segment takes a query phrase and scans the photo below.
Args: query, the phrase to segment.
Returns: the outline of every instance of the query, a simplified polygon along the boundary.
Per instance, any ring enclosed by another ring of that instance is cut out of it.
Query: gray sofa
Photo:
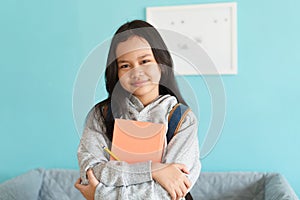
[[[238,173],[232,172],[221,172],[215,173],[203,172],[200,176],[195,185],[191,191],[192,196],[196,200],[265,200],[296,200],[298,199],[294,192],[285,179],[280,174],[272,173],[265,173],[243,172]],[[53,169],[49,170],[41,169],[36,169],[0,184],[0,200],[82,200],[83,198],[80,193],[73,186],[79,175],[78,171],[74,170],[67,170]]]
[[[206,200],[298,200],[298,198],[286,180],[283,176],[277,173],[268,173],[246,172],[219,172],[215,173],[207,172],[203,172],[200,176],[193,188],[191,192],[192,195],[195,200],[201,199]]]

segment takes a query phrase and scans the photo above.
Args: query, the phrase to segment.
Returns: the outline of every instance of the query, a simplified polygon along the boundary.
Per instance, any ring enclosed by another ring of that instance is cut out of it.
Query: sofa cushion
[[[52,200],[56,199],[63,200],[84,200],[84,198],[81,194],[74,186],[74,185],[76,181],[79,177],[79,170],[74,170],[56,169],[46,170],[43,177],[43,181],[39,196],[39,200]]]
[[[220,173],[206,172],[201,174],[191,191],[191,193],[194,199],[219,200],[217,199],[228,200],[264,200],[264,173],[247,173],[243,172],[227,173]]]
[[[35,169],[24,174],[16,177],[1,184],[0,185],[0,200],[22,200],[20,199],[36,200],[38,199],[39,191],[41,186],[44,170],[42,169]]]
[[[298,200],[298,198],[284,177],[277,173],[268,173],[246,172],[203,172],[200,176],[191,191],[191,195],[192,195],[194,199],[217,200],[221,199],[224,200]]]
[[[239,172],[218,172],[214,173],[210,172],[203,172],[190,192],[195,200],[201,199],[210,200],[277,200],[298,200],[298,199],[293,190],[281,174],[271,173]],[[52,200],[56,199],[63,200],[84,200],[83,196],[80,193],[74,186],[74,184],[79,177],[79,170],[57,169],[51,169],[47,170],[41,169],[37,169],[27,172],[27,173],[0,184],[0,200],[28,200]]]
[[[270,174],[266,175],[269,177],[266,179],[265,190],[265,199],[275,200],[279,199],[290,200],[298,200],[298,198],[293,190],[290,186],[285,178],[281,175],[276,173],[277,174]]]

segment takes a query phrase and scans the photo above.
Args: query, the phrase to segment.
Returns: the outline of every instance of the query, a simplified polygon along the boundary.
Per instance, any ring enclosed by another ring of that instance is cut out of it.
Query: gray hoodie
[[[109,154],[102,150],[101,143],[111,149],[111,141],[106,137],[105,133],[106,129],[103,118],[99,121],[94,116],[94,110],[91,110],[87,118],[85,126],[78,150],[78,158],[82,183],[87,185],[86,173],[87,169],[92,168],[96,177],[100,182],[96,189],[95,196],[95,200],[106,199],[117,199],[126,200],[149,199],[154,200],[171,199],[167,191],[158,183],[152,179],[151,168],[151,161],[129,164],[123,161],[109,161]],[[193,186],[200,174],[201,166],[199,158],[199,150],[197,130],[197,120],[192,111],[189,111],[177,133],[165,147],[163,156],[162,163],[180,163],[186,165],[190,173],[188,177]],[[168,121],[168,117],[172,107],[176,105],[177,101],[175,97],[168,95],[160,96],[151,103],[144,107],[137,97],[133,96],[122,101],[124,104],[124,110],[115,116],[118,118],[152,122],[155,123],[163,123],[167,125]]]

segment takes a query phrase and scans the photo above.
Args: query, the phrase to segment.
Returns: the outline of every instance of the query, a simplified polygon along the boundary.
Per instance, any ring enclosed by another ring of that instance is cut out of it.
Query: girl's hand
[[[152,163],[151,168],[152,166],[152,178],[156,181],[168,192],[172,199],[172,200],[176,200],[180,199],[186,195],[188,189],[191,185],[190,181],[189,180],[184,173],[189,174],[189,172],[186,166],[182,164],[171,163],[171,164],[156,163]]]
[[[92,170],[90,168],[87,172],[88,180],[89,184],[87,185],[83,185],[79,182],[81,182],[80,178],[76,181],[75,185],[74,185],[76,189],[78,189],[87,200],[94,200],[94,197],[97,185],[99,184],[99,182],[94,175]]]

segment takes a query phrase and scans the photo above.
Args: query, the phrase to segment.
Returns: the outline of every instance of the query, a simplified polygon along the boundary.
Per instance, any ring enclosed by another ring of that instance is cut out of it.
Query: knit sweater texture
[[[105,133],[106,129],[103,117],[97,119],[94,114],[95,108],[89,112],[87,117],[84,130],[80,142],[77,153],[82,184],[88,184],[86,173],[87,169],[92,168],[96,177],[100,182],[96,189],[95,196],[95,200],[105,199],[112,200],[118,199],[127,200],[135,200],[139,199],[148,200],[152,200],[171,199],[170,195],[160,184],[153,180],[151,172],[151,161],[129,164],[123,161],[110,161],[109,154],[102,149],[102,144],[111,149],[111,142],[107,137]],[[180,163],[186,165],[190,173],[188,177],[193,186],[200,175],[201,165],[199,157],[199,149],[197,129],[198,129],[197,119],[192,111],[189,110],[176,134],[164,149],[162,163]],[[173,107],[178,103],[174,96],[164,95],[159,97],[145,107],[137,98],[133,96],[123,99],[123,109],[118,113],[114,113],[115,118],[127,119],[157,123],[164,123],[167,128],[169,114]]]

